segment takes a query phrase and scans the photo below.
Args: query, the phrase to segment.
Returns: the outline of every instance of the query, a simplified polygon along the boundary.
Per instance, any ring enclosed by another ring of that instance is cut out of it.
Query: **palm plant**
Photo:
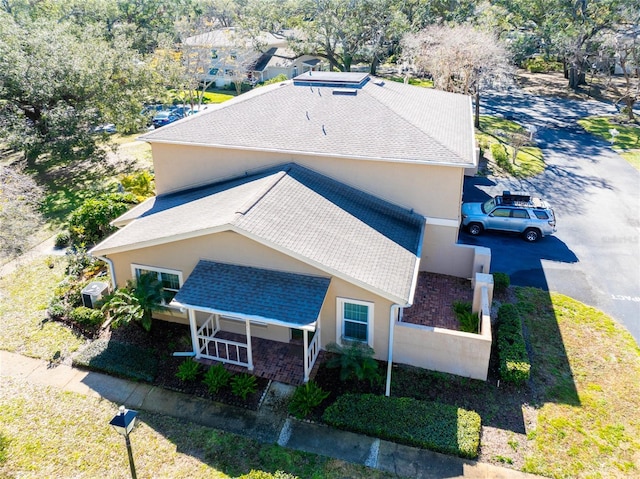
[[[164,311],[167,309],[165,305],[166,294],[163,288],[162,283],[154,273],[146,273],[140,275],[136,281],[129,281],[126,288],[119,289],[107,300],[102,308],[102,312],[109,313],[112,318],[112,324],[114,328],[134,321],[140,324],[147,332],[150,331],[152,324],[152,313],[155,311]]]

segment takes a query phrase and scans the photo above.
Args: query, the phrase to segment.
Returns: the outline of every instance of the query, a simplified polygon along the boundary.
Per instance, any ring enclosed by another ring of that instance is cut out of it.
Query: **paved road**
[[[516,236],[499,233],[488,233],[476,239],[462,231],[460,238],[462,243],[483,245],[492,248],[492,270],[510,273],[513,284],[535,286],[565,294],[605,311],[624,324],[640,345],[640,174],[610,148],[609,144],[583,131],[575,121],[586,115],[611,113],[616,110],[610,105],[593,101],[577,101],[510,93],[492,95],[484,100],[486,114],[501,114],[522,124],[537,126],[537,142],[543,151],[548,166],[544,173],[534,178],[519,180],[492,177],[484,178],[466,178],[464,201],[482,200],[506,190],[533,192],[547,199],[553,206],[557,216],[558,232],[530,246]]]

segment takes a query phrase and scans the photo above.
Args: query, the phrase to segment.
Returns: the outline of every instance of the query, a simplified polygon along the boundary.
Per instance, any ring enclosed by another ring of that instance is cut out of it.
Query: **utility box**
[[[96,282],[98,281],[90,283],[81,291],[83,306],[90,308],[94,308],[97,301],[101,299],[104,295],[108,293],[109,287],[108,283],[104,282]]]

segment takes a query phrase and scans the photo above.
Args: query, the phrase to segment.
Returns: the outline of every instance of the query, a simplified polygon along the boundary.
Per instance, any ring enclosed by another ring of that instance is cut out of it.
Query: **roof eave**
[[[471,161],[461,158],[465,163],[448,161],[418,160],[415,159],[380,157],[357,155],[333,154],[324,152],[306,151],[302,150],[286,150],[275,148],[265,148],[220,144],[168,140],[148,139],[143,139],[151,143],[168,144],[184,146],[194,146],[212,148],[221,148],[235,150],[254,151],[272,153],[281,153],[319,157],[377,161],[393,163],[416,164],[465,168],[470,168],[475,166],[475,160],[471,158]]]
[[[193,304],[183,303],[172,300],[170,306],[187,309],[191,309],[212,314],[216,314],[234,319],[242,319],[252,321],[262,322],[269,325],[291,327],[312,332],[316,330],[317,324],[317,320],[310,323],[304,324],[283,321],[271,318],[255,315],[249,315],[232,311],[226,311]]]

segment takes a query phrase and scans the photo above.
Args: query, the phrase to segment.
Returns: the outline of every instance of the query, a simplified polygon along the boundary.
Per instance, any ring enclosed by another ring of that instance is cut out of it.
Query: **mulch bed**
[[[207,366],[202,366],[200,375],[195,381],[186,382],[179,379],[176,374],[181,363],[185,361],[186,357],[175,357],[171,354],[175,352],[191,350],[190,330],[188,326],[164,321],[154,321],[151,331],[147,332],[137,325],[133,324],[114,329],[108,329],[102,332],[101,338],[132,344],[153,351],[158,361],[158,373],[152,385],[167,389],[252,410],[257,410],[269,384],[269,379],[256,377],[257,388],[255,393],[249,394],[245,400],[233,394],[229,385],[214,395],[209,392],[207,387],[201,381]]]

